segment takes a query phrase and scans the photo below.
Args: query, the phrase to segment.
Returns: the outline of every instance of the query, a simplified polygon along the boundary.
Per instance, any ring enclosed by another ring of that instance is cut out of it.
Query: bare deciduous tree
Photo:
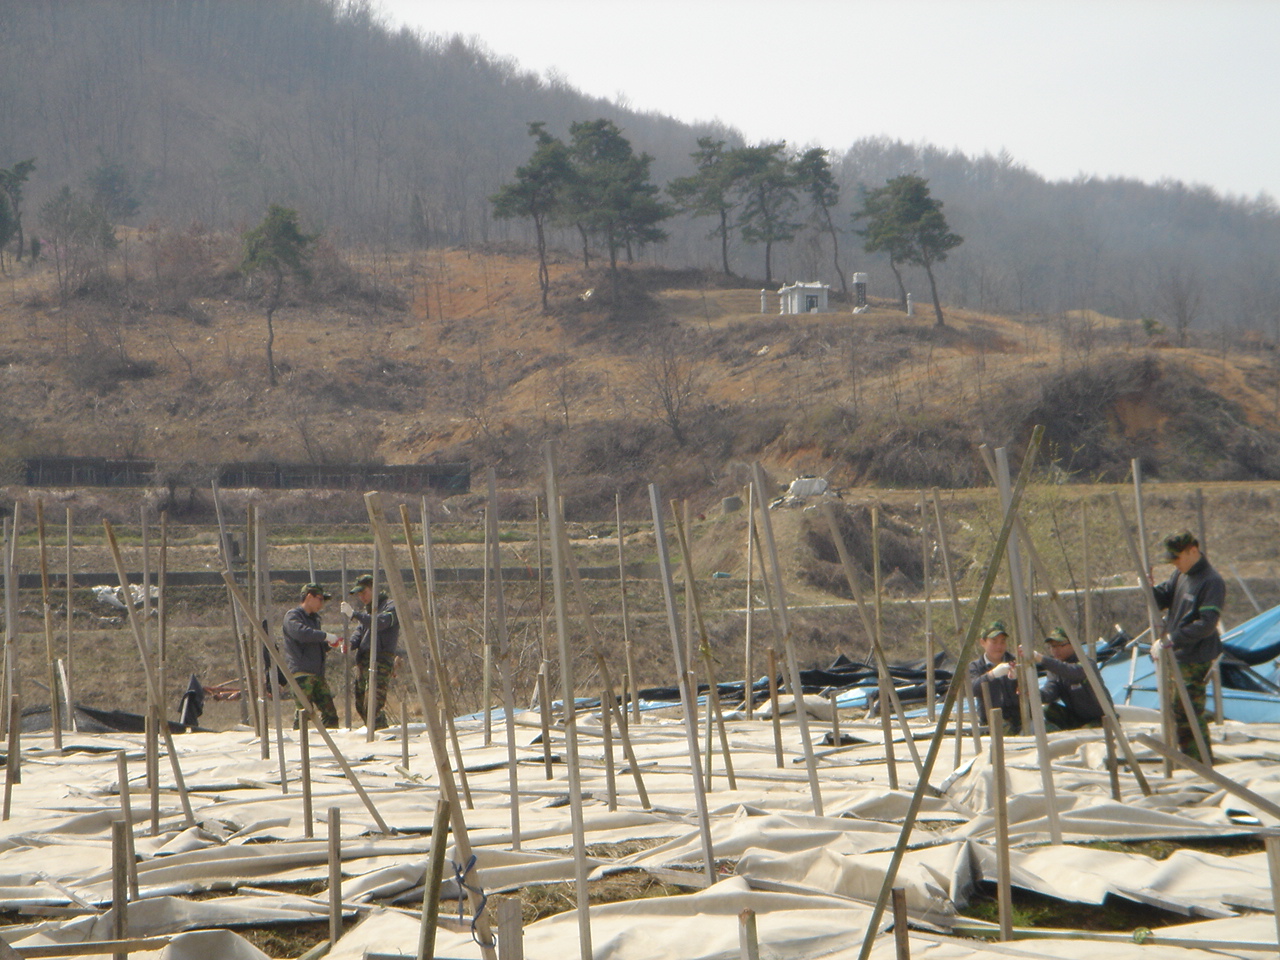
[[[640,359],[636,389],[649,414],[668,428],[677,444],[683,445],[688,441],[687,431],[694,414],[705,402],[703,390],[705,379],[705,366],[689,349],[689,336],[654,336]]]

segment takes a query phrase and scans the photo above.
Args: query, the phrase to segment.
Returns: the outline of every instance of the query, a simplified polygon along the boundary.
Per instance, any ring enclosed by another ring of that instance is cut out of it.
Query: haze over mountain
[[[285,0],[264,4],[193,0],[147,4],[116,0],[50,0],[36,4],[6,0],[0,7],[0,169],[33,157],[37,166],[26,185],[22,218],[28,233],[40,233],[40,207],[64,186],[84,191],[87,177],[107,170],[138,205],[126,220],[239,230],[259,220],[269,202],[293,206],[335,242],[383,247],[529,241],[523,222],[492,220],[489,198],[530,154],[527,123],[540,120],[561,137],[571,122],[604,117],[616,121],[637,150],[653,155],[652,179],[660,185],[694,170],[689,156],[702,134],[739,143],[731,128],[696,127],[579,93],[457,39],[442,40],[384,26],[367,3]],[[873,188],[902,171],[926,176],[953,229],[966,239],[939,272],[943,298],[956,305],[984,311],[1056,313],[1082,307],[1194,329],[1252,328],[1280,336],[1280,214],[1270,199],[1225,198],[1207,187],[1092,178],[1053,183],[1005,155],[972,156],[931,146],[868,138],[831,157],[842,192],[835,224],[849,230],[861,187]],[[709,223],[678,218],[665,224],[671,239],[641,251],[644,258],[669,266],[715,266],[718,246],[705,238]],[[831,279],[829,253],[815,228],[775,250],[775,277]],[[873,292],[891,294],[892,279],[882,261],[862,253],[856,236],[841,243],[845,268],[870,271]],[[730,261],[736,274],[762,276],[762,253],[737,242]],[[571,249],[576,239],[566,230],[551,238]]]

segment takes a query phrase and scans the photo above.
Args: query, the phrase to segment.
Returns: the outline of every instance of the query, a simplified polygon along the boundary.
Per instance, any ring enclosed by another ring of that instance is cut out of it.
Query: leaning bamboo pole
[[[877,660],[877,668],[879,695],[879,709],[889,786],[892,791],[898,789],[897,766],[892,733],[892,694],[893,686],[887,661],[883,656],[882,586],[879,539],[879,508],[873,505],[871,512],[875,637],[875,648],[882,654]]]
[[[946,723],[964,684],[952,682],[948,688],[924,763],[924,770],[912,795],[902,827],[888,866],[859,951],[859,960],[868,960],[903,858],[910,841],[911,832],[926,794],[931,788],[928,782],[946,734]],[[1037,426],[1033,431],[1026,455],[987,566],[987,572],[956,661],[955,677],[963,677],[973,656],[981,623],[1013,526],[1013,513],[1021,499],[1043,436],[1043,427]]]
[[[820,787],[806,709],[800,684],[799,669],[795,651],[779,561],[765,494],[765,481],[763,469],[757,462],[753,467],[753,479],[761,512],[761,523],[767,548],[774,586],[776,591],[778,612],[782,627],[782,633],[789,684],[795,704],[814,811],[817,816],[823,816],[823,807]]]

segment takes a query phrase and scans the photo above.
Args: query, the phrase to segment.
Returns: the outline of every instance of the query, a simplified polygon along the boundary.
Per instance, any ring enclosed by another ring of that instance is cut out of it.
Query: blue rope
[[[476,924],[485,909],[488,897],[481,887],[466,884],[466,878],[476,864],[477,857],[474,853],[469,859],[464,868],[455,861],[451,861],[455,876],[455,881],[459,888],[458,913],[458,919],[461,924],[465,917],[464,909],[465,901],[464,893],[472,893],[479,897],[479,903],[470,924],[471,935],[476,944],[482,946],[492,946],[479,940]]]

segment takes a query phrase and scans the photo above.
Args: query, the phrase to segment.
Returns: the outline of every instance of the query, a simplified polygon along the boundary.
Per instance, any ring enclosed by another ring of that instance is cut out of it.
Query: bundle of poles
[[[965,679],[998,574],[1007,561],[1017,637],[1030,645],[1032,622],[1024,571],[1033,570],[1044,585],[1053,581],[1019,514],[1044,430],[1035,429],[1016,480],[1004,449],[981,450],[1000,494],[1002,521],[966,623],[955,587],[940,500],[935,493],[920,498],[921,520],[934,516],[958,645],[952,681],[940,703],[934,699],[932,597],[925,596],[926,712],[933,727],[922,755],[893,681],[883,636],[878,510],[872,509],[873,603],[869,605],[830,503],[823,510],[878,671],[880,722],[890,787],[899,787],[895,723],[910,756],[915,783],[899,837],[862,941],[861,957],[868,956],[894,894],[896,877],[925,796],[938,795],[930,780],[944,742],[952,737],[957,759],[968,736],[980,750],[979,708],[969,695]],[[575,667],[581,654],[570,630],[576,604],[588,657],[597,670],[609,809],[616,809],[615,737],[642,809],[652,809],[630,732],[642,720],[629,621],[620,502],[616,501],[623,657],[621,689],[615,683],[566,530],[554,444],[544,448],[554,643],[550,640],[539,587],[540,665],[535,683],[546,780],[553,777],[552,732],[562,740],[568,781],[581,957],[592,957]],[[465,812],[474,808],[458,734],[449,667],[441,641],[427,504],[423,500],[417,537],[406,504],[398,505],[400,536],[396,537],[381,493],[364,496],[373,542],[374,597],[384,587],[397,607],[413,698],[423,719],[439,791],[431,860],[426,874],[420,956],[431,956],[445,837],[451,833],[459,862],[471,859]],[[737,789],[733,758],[690,548],[688,516],[650,485],[648,496],[661,587],[707,885],[718,881],[707,802],[716,750],[726,784]],[[308,732],[315,730],[383,835],[394,833],[286,665],[281,645],[263,625],[270,605],[265,526],[255,507],[248,512],[249,563],[241,582],[234,571],[223,505],[214,487],[223,571],[243,688],[242,719],[254,728],[263,760],[276,740],[282,792],[288,793],[280,682],[286,684],[299,712],[300,788],[307,837],[313,830]],[[821,763],[843,749],[833,695],[831,750],[817,750],[802,687],[790,611],[761,467],[756,464],[748,492],[746,621],[744,643],[744,713],[750,719],[755,681],[753,584],[758,576],[778,645],[767,648],[776,763],[785,766],[780,697],[791,697],[812,811],[824,815]],[[157,615],[151,624],[149,522],[143,512],[141,603],[136,604],[112,523],[103,522],[146,686],[146,777],[151,796],[151,834],[159,831],[160,754],[166,755],[187,826],[196,823],[169,723],[165,719],[167,518],[161,515]],[[492,740],[490,682],[497,671],[506,744],[512,849],[521,847],[514,652],[505,607],[495,472],[488,470],[485,512],[484,737]],[[53,745],[61,752],[64,725],[74,731],[72,607],[72,518],[67,510],[66,656],[55,656],[43,504],[36,507]],[[4,524],[5,649],[3,678],[9,748],[4,804],[7,819],[14,785],[20,782],[20,679],[11,653],[16,605],[14,564],[19,516]],[[1087,650],[1072,633],[1070,640],[1103,712],[1112,793],[1119,800],[1123,769],[1145,795],[1152,789]],[[1177,763],[1280,818],[1280,808],[1177,751],[1168,716],[1179,673],[1166,667],[1160,675],[1165,722],[1162,738],[1136,738],[1163,759],[1167,778]],[[1033,664],[1022,661],[1026,722],[1035,739],[1052,843],[1062,842],[1047,736]],[[519,926],[510,906],[484,900],[468,886],[465,891],[485,957]],[[1007,818],[999,779],[995,790],[1001,935],[1011,938]],[[1158,629],[1146,558],[1138,548],[1118,497],[1114,500],[1147,598],[1153,636]],[[134,835],[124,754],[119,755],[119,779],[126,848]],[[987,714],[996,777],[1003,776],[999,710]],[[683,631],[670,540],[675,539],[682,557],[685,623]],[[339,935],[342,911],[340,874],[333,874],[332,941]],[[1140,469],[1134,461],[1139,545],[1145,544]],[[756,949],[754,917],[742,918],[743,956]],[[137,892],[136,872],[125,871],[119,911]],[[410,765],[407,706],[400,717],[404,768]],[[1072,622],[1052,585],[1047,594],[1060,623]],[[349,727],[352,695],[349,663],[342,693]],[[374,717],[376,671],[370,671],[367,717]],[[1085,590],[1085,637],[1093,637],[1091,602]],[[339,845],[336,808],[329,813],[331,846]],[[553,671],[560,681],[558,718],[550,689]],[[926,592],[931,552],[926,529],[923,538]],[[541,577],[543,532],[538,510],[538,565]],[[700,717],[699,672],[708,691]],[[1268,842],[1273,864],[1280,871],[1280,853]],[[123,850],[120,863],[133,863],[132,850]],[[348,587],[344,551],[341,590]],[[967,698],[970,728],[963,730]],[[668,506],[675,521],[668,536]]]

